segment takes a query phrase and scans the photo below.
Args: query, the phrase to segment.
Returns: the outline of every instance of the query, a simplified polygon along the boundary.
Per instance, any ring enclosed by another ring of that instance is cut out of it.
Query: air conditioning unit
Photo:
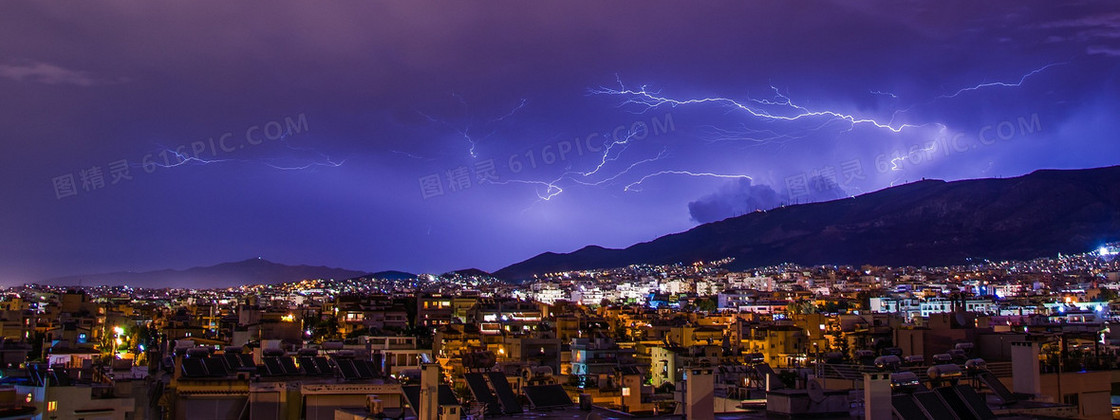
[[[370,394],[367,398],[367,407],[371,415],[381,414],[384,413],[384,409],[383,402],[378,397]]]

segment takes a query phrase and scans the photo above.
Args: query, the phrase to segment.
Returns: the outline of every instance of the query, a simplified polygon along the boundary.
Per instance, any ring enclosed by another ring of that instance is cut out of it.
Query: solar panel
[[[205,365],[202,359],[186,357],[182,359],[182,374],[187,377],[194,378],[198,378],[207,376]]]
[[[256,365],[251,354],[239,354],[237,355],[241,363],[241,367],[255,367]]]
[[[963,420],[979,420],[971,411],[961,398],[956,394],[952,388],[948,387],[944,387],[942,388],[937,388],[936,391],[942,398],[946,404],[957,416]]]
[[[354,365],[358,373],[358,376],[363,379],[368,379],[373,378],[373,373],[368,363],[364,361],[359,360],[355,360]]]
[[[314,363],[313,357],[302,356],[298,357],[299,367],[308,375],[317,376],[323,374]]]
[[[912,394],[916,401],[933,419],[944,420],[957,419],[957,417],[953,412],[937,394],[932,391]]]
[[[487,406],[487,414],[501,414],[501,410],[497,398],[490,390],[482,374],[480,373],[466,373],[464,377],[476,401]]]
[[[454,390],[448,385],[438,385],[438,396],[439,404],[444,406],[451,405],[459,405],[459,400],[456,396]]]
[[[986,420],[995,419],[996,417],[984,400],[971,386],[965,385],[953,387],[964,402],[964,403],[968,405],[976,416],[982,420]]]
[[[28,364],[27,369],[29,375],[36,387],[37,386],[43,386],[46,376],[46,367],[42,365],[36,364]]]
[[[487,376],[497,395],[501,402],[505,414],[517,414],[523,411],[518,398],[514,393],[507,379],[503,373],[499,372],[488,372]]]
[[[338,359],[334,361],[338,366],[341,374],[344,379],[356,379],[360,378],[352,360],[348,359]]]
[[[892,407],[895,414],[898,418],[909,420],[915,420],[928,419],[921,409],[909,394],[900,394],[892,396]]]
[[[228,368],[232,370],[237,370],[243,366],[238,354],[234,353],[227,353],[223,355],[226,362]]]
[[[297,367],[293,358],[289,356],[283,357],[278,357],[282,370],[285,375],[299,375],[301,370]]]
[[[72,385],[72,379],[74,379],[70,376],[70,372],[66,367],[57,366],[52,368],[49,372],[55,381],[52,385],[64,386],[68,386]]]
[[[976,376],[981,382],[985,384],[991,391],[997,395],[1004,404],[1008,404],[1019,400],[1011,391],[1010,392],[996,376],[990,372],[982,372]]]
[[[441,406],[459,405],[459,402],[450,386],[446,385],[439,385],[438,390],[438,401]],[[415,409],[419,407],[420,403],[419,404],[420,385],[412,385],[410,386],[403,386],[402,390],[409,405]]]
[[[333,374],[334,370],[331,366],[327,358],[323,357],[314,357],[313,360],[314,364],[319,371],[324,375],[329,375]]]
[[[272,376],[279,376],[284,374],[284,370],[280,363],[280,360],[276,357],[263,357],[262,360],[264,364],[266,374]]]
[[[223,359],[216,357],[207,357],[202,359],[207,370],[208,376],[217,377],[222,377],[229,376],[229,372],[226,367]]]
[[[420,386],[416,385],[411,386],[402,386],[402,393],[403,393],[408,405],[413,408],[414,413],[418,411],[420,406],[419,397]]]
[[[766,363],[760,363],[755,366],[755,369],[760,373],[764,375],[776,375],[776,372]]]
[[[527,386],[523,388],[525,394],[533,408],[538,409],[546,409],[570,407],[574,404],[561,385],[544,385],[540,386]]]

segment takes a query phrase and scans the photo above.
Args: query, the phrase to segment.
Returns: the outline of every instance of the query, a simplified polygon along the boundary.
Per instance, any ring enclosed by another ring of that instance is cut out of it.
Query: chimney
[[[439,365],[434,363],[421,364],[421,373],[419,405],[417,412],[418,420],[438,420],[438,411]]]
[[[892,402],[891,385],[889,373],[864,373],[864,420],[887,419],[892,418]]]
[[[687,378],[685,382],[686,390],[686,420],[714,420],[714,380],[711,368],[689,368]]]
[[[1040,347],[1038,343],[1029,341],[1011,343],[1012,368],[1014,373],[1012,387],[1015,393],[1031,394],[1037,397],[1041,394],[1040,365],[1039,354],[1040,356]]]

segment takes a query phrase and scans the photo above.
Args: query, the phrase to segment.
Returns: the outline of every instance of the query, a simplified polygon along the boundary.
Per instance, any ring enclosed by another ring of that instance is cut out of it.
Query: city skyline
[[[62,6],[17,1],[0,6],[0,86],[5,152],[0,158],[5,216],[0,222],[0,283],[16,284],[67,275],[188,268],[261,256],[272,261],[378,271],[441,272],[474,267],[491,271],[547,251],[568,252],[590,245],[623,247],[759,208],[845,197],[925,178],[953,180],[1023,175],[1038,169],[1074,169],[1117,165],[1117,97],[1120,16],[1102,2],[1027,5],[1010,2],[873,6],[864,2],[823,3],[812,9],[774,3],[705,4],[670,14],[646,3],[498,4],[446,7],[428,3],[333,6],[280,3],[258,8],[245,4],[145,5],[126,1]]]

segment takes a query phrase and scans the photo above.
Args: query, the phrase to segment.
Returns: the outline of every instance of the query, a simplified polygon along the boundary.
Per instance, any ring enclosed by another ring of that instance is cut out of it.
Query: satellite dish
[[[816,379],[812,379],[807,382],[806,387],[808,394],[810,400],[814,403],[822,403],[825,399],[824,388]]]

